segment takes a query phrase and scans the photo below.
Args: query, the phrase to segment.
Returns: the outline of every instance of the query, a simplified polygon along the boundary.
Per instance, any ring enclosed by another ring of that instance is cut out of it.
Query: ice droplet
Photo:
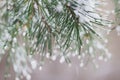
[[[65,59],[63,55],[60,59],[60,63],[62,63],[66,60]]]

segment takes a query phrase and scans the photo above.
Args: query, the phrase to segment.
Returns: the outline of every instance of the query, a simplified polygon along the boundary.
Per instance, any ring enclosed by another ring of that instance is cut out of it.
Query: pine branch
[[[7,48],[11,49],[9,53],[16,53],[16,56],[15,54],[10,56],[11,59],[13,63],[15,71],[16,71],[16,67],[19,68],[16,61],[14,60],[16,59],[21,63],[26,63],[26,58],[30,55],[36,54],[39,53],[40,55],[41,60],[40,62],[42,63],[46,57],[51,57],[49,58],[54,60],[57,59],[52,57],[61,57],[60,61],[61,63],[65,61],[68,63],[72,62],[70,60],[71,55],[72,55],[84,58],[85,56],[86,55],[93,59],[98,55],[98,51],[100,56],[105,57],[107,52],[108,55],[107,49],[101,44],[103,43],[104,44],[103,38],[99,38],[102,37],[99,32],[99,29],[103,28],[107,25],[109,21],[102,19],[102,18],[96,11],[97,6],[95,5],[96,1],[88,0],[80,1],[82,0],[52,0],[54,1],[46,0],[6,0],[6,4],[3,5],[0,9],[4,11],[4,12],[1,17],[5,20],[1,23],[0,21],[1,28],[0,26],[0,31],[2,31],[0,34],[0,42],[4,43],[4,47],[2,44],[2,49]],[[27,76],[29,77],[29,73],[30,71],[29,70],[25,70],[28,74]],[[20,72],[17,73],[22,74],[23,74],[22,68]],[[23,57],[23,62],[20,58],[22,55]],[[18,60],[16,57],[18,54],[19,58]],[[27,68],[27,64],[23,66]],[[30,59],[27,61],[31,61],[31,57]],[[85,60],[83,59],[84,60],[79,60],[81,61]],[[106,29],[101,29],[104,30]],[[21,52],[19,51],[22,50]]]
[[[115,20],[114,24],[115,22],[115,27],[114,27],[110,30],[115,30],[119,33],[117,34],[120,35],[120,25],[119,27],[120,23],[120,9],[119,4],[120,6],[120,0],[113,0],[113,1],[115,5]]]

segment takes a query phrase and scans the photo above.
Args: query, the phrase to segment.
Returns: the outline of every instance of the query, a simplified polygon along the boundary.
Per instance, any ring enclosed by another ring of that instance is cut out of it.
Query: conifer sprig
[[[13,63],[14,70],[19,74],[23,74],[28,77],[25,78],[30,78],[29,74],[30,70],[27,65],[27,61],[28,61],[33,62],[30,60],[31,58],[27,60],[27,56],[35,54],[40,54],[41,60],[44,60],[46,57],[54,60],[58,57],[61,57],[60,60],[61,63],[65,61],[69,63],[71,62],[70,59],[71,55],[75,56],[77,55],[80,60],[83,66],[83,61],[85,56],[90,56],[88,57],[92,58],[93,62],[96,57],[100,56],[100,59],[105,58],[110,55],[108,51],[105,47],[103,37],[104,34],[100,34],[102,33],[104,29],[108,30],[106,27],[109,22],[109,21],[102,19],[101,15],[96,10],[98,6],[98,5],[97,1],[93,0],[7,0],[5,1],[0,1],[4,3],[4,5],[2,5],[0,9],[2,12],[0,18],[0,48],[2,52],[0,52],[0,56],[2,59],[1,55],[5,54],[5,50],[9,50],[10,58]],[[20,68],[18,64],[21,63],[20,65],[25,64]],[[29,69],[25,69],[22,71],[23,67],[25,67]],[[27,74],[24,74],[25,70]],[[19,59],[22,57],[23,60]],[[19,71],[16,70],[19,69]]]

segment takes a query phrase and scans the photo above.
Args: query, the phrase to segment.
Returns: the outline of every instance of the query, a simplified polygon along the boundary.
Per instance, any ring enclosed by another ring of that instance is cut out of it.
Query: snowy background
[[[120,37],[118,37],[116,31],[112,31],[108,37],[109,42],[108,43],[108,48],[112,54],[112,59],[107,62],[100,62],[99,60],[98,64],[99,62],[99,67],[98,69],[94,69],[96,68],[90,63],[89,62],[85,68],[80,68],[80,65],[78,63],[78,59],[73,58],[72,60],[72,64],[69,68],[68,65],[66,63],[60,64],[59,61],[46,61],[45,65],[41,68],[42,67],[39,67],[33,71],[31,80],[120,80]],[[6,55],[5,55],[0,64],[0,80],[4,80],[5,66],[6,59]],[[109,10],[113,10],[114,8],[114,6],[111,0],[105,0],[108,1],[108,5],[105,6],[107,7],[102,7]],[[11,72],[12,76],[13,77],[11,77],[6,80],[14,80],[14,76],[15,72],[14,74],[12,67],[11,67],[7,70]],[[113,19],[114,19],[114,15],[112,14],[108,14],[111,16],[108,18]],[[37,56],[34,57],[38,58]],[[23,80],[25,80],[24,78]]]

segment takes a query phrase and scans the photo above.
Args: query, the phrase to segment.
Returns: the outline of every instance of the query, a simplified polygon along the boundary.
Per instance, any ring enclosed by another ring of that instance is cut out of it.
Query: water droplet
[[[84,63],[82,61],[80,64],[80,67],[83,67],[84,65]]]
[[[39,68],[40,72],[42,70],[42,66],[40,66]]]
[[[60,63],[62,63],[66,60],[65,59],[63,55],[60,59]]]
[[[56,55],[54,55],[50,58],[54,61],[56,60]]]

